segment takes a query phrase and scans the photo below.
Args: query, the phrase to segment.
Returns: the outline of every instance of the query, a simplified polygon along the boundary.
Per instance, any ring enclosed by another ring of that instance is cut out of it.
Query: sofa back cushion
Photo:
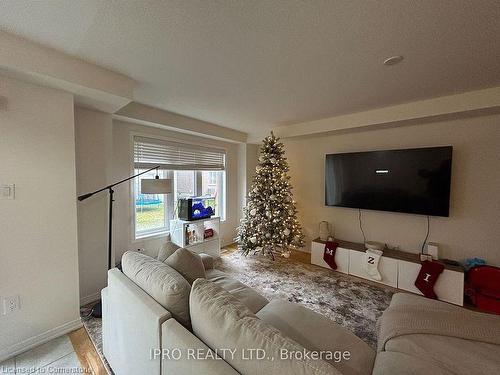
[[[302,346],[285,336],[278,330],[260,320],[244,305],[228,292],[206,279],[198,279],[193,283],[190,298],[190,313],[193,333],[204,342],[213,350],[218,350],[218,354],[235,369],[242,374],[269,374],[273,373],[294,374],[341,374],[333,366],[320,359],[313,359],[302,356],[294,355],[293,359],[287,358],[284,353],[291,358],[293,353],[303,353],[308,351]],[[229,349],[234,352],[221,351],[222,348]],[[257,354],[265,358],[255,359]],[[253,355],[254,360],[247,360]],[[259,352],[254,351],[259,348]]]
[[[191,284],[198,278],[206,278],[205,269],[203,262],[200,255],[194,253],[184,248],[179,248],[170,256],[164,262],[178,272]]]
[[[132,251],[128,251],[122,257],[122,265],[123,273],[137,285],[171,313],[173,317],[187,328],[191,328],[189,309],[189,296],[191,287],[187,281],[176,271],[166,264],[146,255]]]

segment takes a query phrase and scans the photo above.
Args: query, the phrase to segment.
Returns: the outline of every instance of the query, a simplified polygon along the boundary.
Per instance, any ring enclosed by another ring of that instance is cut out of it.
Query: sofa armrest
[[[172,317],[170,313],[120,271],[116,268],[108,271],[108,287],[102,292],[103,300],[102,330],[103,334],[103,348],[104,354],[115,374],[126,375],[145,374],[160,375],[161,359],[151,359],[151,349],[160,348],[161,323]]]
[[[210,357],[205,354],[211,352],[214,358],[216,354],[199,339],[173,318],[166,321],[162,324],[162,350],[170,355],[165,355],[162,361],[162,375],[168,375],[172,374],[181,375],[201,374],[206,375],[235,375],[239,373],[231,367],[228,363],[221,359],[205,358]],[[196,355],[200,355],[200,359],[196,359]]]
[[[214,259],[213,257],[209,255],[204,253],[200,253],[199,256],[200,256],[205,269],[205,270],[214,269]]]

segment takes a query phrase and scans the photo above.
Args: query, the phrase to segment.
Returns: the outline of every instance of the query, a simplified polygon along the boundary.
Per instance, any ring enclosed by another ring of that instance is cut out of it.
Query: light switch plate
[[[21,309],[20,302],[20,296],[18,295],[17,295],[9,297],[3,298],[3,315],[9,315]]]
[[[15,184],[1,184],[0,187],[0,199],[15,199]]]

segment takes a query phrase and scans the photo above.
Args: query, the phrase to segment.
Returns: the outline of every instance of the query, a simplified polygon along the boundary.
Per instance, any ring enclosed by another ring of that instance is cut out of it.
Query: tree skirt
[[[283,299],[300,304],[329,318],[351,331],[376,350],[376,321],[388,306],[393,294],[393,289],[379,284],[372,284],[357,278],[328,270],[314,265],[306,264],[289,259],[277,257],[275,261],[260,255],[245,257],[236,252],[222,256],[215,264],[216,267],[238,280],[253,288],[268,299]],[[84,319],[84,325],[100,356],[104,358],[102,351],[101,319],[89,317]]]

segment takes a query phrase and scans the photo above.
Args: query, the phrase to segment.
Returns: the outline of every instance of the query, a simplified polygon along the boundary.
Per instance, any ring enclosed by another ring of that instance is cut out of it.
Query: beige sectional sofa
[[[345,374],[349,375],[380,374],[432,374],[473,373],[472,357],[482,361],[482,371],[500,367],[500,346],[493,344],[436,335],[414,334],[397,335],[398,329],[382,331],[387,339],[378,354],[355,335],[323,316],[296,304],[280,300],[269,301],[252,289],[214,268],[211,257],[194,255],[181,249],[155,259],[136,252],[126,252],[122,259],[123,272],[113,268],[108,275],[108,287],[103,290],[103,347],[106,358],[117,375],[136,374],[273,374]],[[401,306],[427,307],[430,302],[433,308],[458,309],[450,305],[407,294],[395,294],[389,310]],[[462,365],[470,372],[461,371],[462,361],[471,363]]]
[[[450,304],[407,293],[398,293],[393,296],[390,305],[378,322],[378,351],[373,372],[374,375],[391,374],[435,374],[439,375],[462,374],[489,374],[500,373],[500,316],[475,312]]]

